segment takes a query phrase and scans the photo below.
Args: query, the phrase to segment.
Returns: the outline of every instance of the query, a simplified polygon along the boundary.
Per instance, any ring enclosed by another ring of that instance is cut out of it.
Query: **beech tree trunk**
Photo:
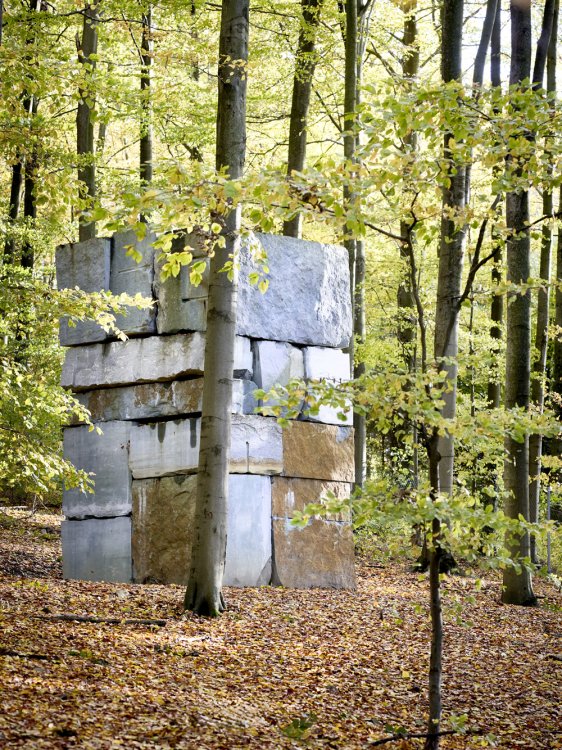
[[[78,171],[78,179],[83,191],[83,197],[88,197],[93,200],[96,194],[96,181],[94,135],[94,123],[91,116],[94,91],[89,87],[78,90],[80,98],[77,109],[76,125],[77,139]],[[91,58],[97,54],[98,35],[97,28],[99,21],[99,3],[95,2],[86,6],[83,12],[84,20],[81,40],[77,37],[78,60],[84,67],[84,75],[87,80],[96,65],[96,60]],[[89,222],[81,212],[79,216],[79,241],[87,240],[96,236],[96,227],[94,222]]]
[[[290,118],[287,174],[289,179],[294,171],[302,171],[305,164],[307,141],[307,120],[312,88],[312,82],[316,63],[315,42],[323,0],[302,0],[302,23],[299,35],[295,67]],[[284,222],[283,231],[284,236],[300,238],[302,229],[302,214],[298,212],[293,218]]]
[[[444,156],[447,163],[447,175],[450,185],[443,188],[443,208],[439,254],[439,263],[435,326],[434,347],[435,358],[450,384],[450,390],[444,394],[443,417],[451,419],[456,415],[456,396],[458,341],[458,303],[461,293],[461,283],[464,257],[465,229],[456,217],[465,207],[465,171],[462,165],[455,163],[449,144],[453,137],[452,133],[444,136]],[[452,0],[444,4],[442,14],[442,80],[446,83],[461,79],[461,49],[463,14],[463,0]],[[439,439],[438,452],[440,456],[439,465],[440,492],[451,495],[453,487],[454,453],[454,441],[450,434],[442,434]],[[442,362],[443,358],[453,358],[451,363]]]
[[[228,470],[231,428],[231,411],[237,292],[236,276],[232,282],[221,270],[232,255],[238,252],[240,222],[240,210],[238,209],[216,219],[221,221],[225,247],[216,249],[211,261],[209,286],[204,381],[196,510],[196,530],[189,577],[184,603],[185,608],[206,616],[217,616],[225,607],[222,588],[227,536]],[[246,147],[246,69],[239,64],[248,60],[249,0],[223,0],[222,5],[219,53],[216,170],[227,167],[230,179],[242,177]]]
[[[553,231],[550,223],[544,222],[542,229],[540,265],[540,278],[545,281],[545,288],[538,291],[535,340],[534,345],[535,352],[531,385],[531,401],[542,414],[544,405],[550,300],[550,284]],[[556,75],[557,37],[559,4],[558,0],[547,0],[544,11],[542,32],[538,44],[532,83],[537,87],[542,88],[545,63],[547,71],[547,96],[553,100],[556,96]],[[541,483],[542,435],[532,434],[529,439],[529,468],[530,474],[529,497],[529,520],[535,524],[539,518],[539,506]],[[543,194],[543,216],[553,215],[553,194],[551,189],[544,189]],[[532,562],[538,564],[535,536],[531,534],[530,543],[530,553]],[[553,167],[552,162],[549,166],[549,174],[552,175]],[[548,44],[547,53],[543,52]],[[546,34],[551,35],[547,41]]]
[[[513,294],[507,307],[505,405],[507,409],[518,407],[525,409],[529,408],[530,365],[531,294]],[[508,192],[506,196],[506,222],[509,234],[506,241],[508,281],[515,284],[526,283],[530,274],[529,193],[525,189],[517,192]],[[508,436],[505,442],[506,456],[504,468],[504,481],[506,493],[505,512],[511,518],[517,519],[520,515],[529,520],[529,438],[527,434],[521,443]],[[531,5],[512,0],[510,8],[511,22],[511,57],[510,86],[520,86],[523,81],[530,78],[531,68]],[[526,605],[533,604],[537,601],[533,592],[530,572],[523,567],[520,572],[509,566],[503,573],[503,603]],[[508,539],[511,558],[527,558],[530,553],[529,533],[524,533],[514,541]]]

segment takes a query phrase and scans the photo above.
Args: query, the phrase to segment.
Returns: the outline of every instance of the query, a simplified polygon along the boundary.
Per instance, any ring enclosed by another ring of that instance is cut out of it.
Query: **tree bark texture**
[[[546,221],[542,229],[539,277],[545,282],[545,287],[538,292],[534,349],[533,376],[531,383],[531,400],[541,414],[544,409],[544,404],[549,322],[551,261],[553,234],[552,226]],[[546,31],[550,33],[547,52],[543,63],[547,70],[547,82],[546,86],[547,96],[554,98],[556,94],[556,73],[557,39],[559,4],[558,0],[549,0],[545,5],[543,20],[543,30],[538,43],[533,80],[533,84],[538,88],[542,87],[543,81],[539,64],[542,57]],[[529,440],[529,466],[530,474],[529,497],[529,520],[534,523],[538,522],[541,482],[542,436],[538,434],[531,434]],[[553,215],[553,194],[551,189],[545,188],[543,192],[543,216]],[[535,537],[531,534],[530,543],[530,552],[532,563],[538,563]],[[553,166],[551,162],[548,169],[549,175],[553,173]]]
[[[529,409],[530,369],[531,294],[513,294],[507,307],[505,404],[508,409],[516,407]],[[518,192],[509,192],[506,197],[506,222],[509,234],[506,241],[508,282],[516,284],[526,283],[530,275],[529,192],[522,190]],[[505,512],[511,518],[517,519],[520,515],[529,520],[529,439],[527,434],[523,441],[519,442],[509,435],[505,442],[506,455],[504,467],[504,481],[506,493]],[[511,57],[510,86],[517,86],[530,77],[531,57],[531,4],[521,4],[513,0],[510,7],[511,21]],[[520,572],[509,566],[503,573],[503,603],[525,605],[535,603],[530,572],[523,567]],[[511,558],[527,558],[530,553],[529,534],[524,533],[515,540],[508,540]]]
[[[78,180],[84,193],[83,197],[87,196],[93,200],[96,194],[96,181],[94,135],[94,124],[91,114],[93,107],[92,103],[95,95],[93,89],[89,86],[79,90],[80,99],[78,104],[76,122],[78,166]],[[98,37],[97,28],[99,21],[99,3],[94,3],[86,5],[83,12],[84,18],[82,36],[81,40],[77,38],[78,56],[79,61],[84,67],[84,78],[89,79],[96,66],[96,60],[91,58],[97,54]],[[82,241],[96,237],[96,223],[87,221],[83,214],[79,214],[79,240]]]
[[[289,179],[294,171],[300,172],[304,169],[307,143],[307,121],[312,89],[312,82],[317,60],[315,48],[317,32],[323,0],[302,0],[302,23],[298,41],[293,86],[290,118],[287,173]],[[299,211],[294,217],[284,222],[283,231],[284,236],[300,238],[302,229],[302,215]]]
[[[358,23],[357,0],[346,0],[345,53],[345,80],[344,103],[344,157],[348,166],[354,163],[356,154],[356,137],[355,133],[357,106],[357,79]],[[356,242],[354,238],[349,236],[347,230],[344,244],[348,253],[350,273],[352,304],[354,304],[355,274],[355,264]],[[355,197],[347,181],[344,187],[344,203],[348,209],[353,203]]]
[[[150,5],[142,17],[141,64],[140,86],[141,92],[141,109],[140,158],[140,175],[141,185],[148,185],[153,179],[153,145],[152,122],[151,89],[151,75],[153,50],[152,29],[152,10]]]
[[[487,403],[490,408],[499,408],[501,404],[501,379],[498,370],[498,362],[501,346],[504,312],[504,301],[502,295],[493,295],[491,305],[490,316],[491,322],[490,335],[492,339],[492,352],[494,360],[487,388]],[[490,41],[491,50],[490,61],[490,74],[492,86],[500,90],[501,82],[501,2],[496,3],[496,13]],[[503,246],[498,237],[496,229],[492,227],[492,240],[497,245],[493,257],[493,264],[491,273],[492,281],[492,288],[497,287],[502,282]]]
[[[458,305],[461,292],[461,283],[464,255],[465,229],[455,217],[465,207],[465,171],[461,164],[455,164],[449,145],[454,135],[446,134],[444,138],[444,157],[447,163],[448,186],[443,187],[441,232],[435,326],[434,353],[441,370],[445,371],[448,389],[444,396],[443,417],[453,420],[456,412],[456,395],[458,340]],[[444,3],[442,13],[442,77],[445,84],[461,78],[461,51],[463,12],[463,0],[451,0]],[[454,454],[454,441],[450,434],[442,434],[439,439],[438,451],[440,456],[439,469],[440,491],[450,495],[453,488]],[[442,362],[443,358],[452,358],[450,363]]]
[[[232,210],[222,218],[225,247],[216,249],[211,261],[209,286],[204,381],[196,509],[196,531],[189,579],[184,602],[185,608],[206,616],[216,616],[225,608],[222,587],[227,537],[228,466],[231,426],[231,408],[237,293],[236,277],[232,282],[221,269],[239,249],[240,210]],[[246,62],[248,58],[249,0],[223,0],[222,5],[219,56],[216,170],[227,167],[230,179],[242,177],[246,147]]]

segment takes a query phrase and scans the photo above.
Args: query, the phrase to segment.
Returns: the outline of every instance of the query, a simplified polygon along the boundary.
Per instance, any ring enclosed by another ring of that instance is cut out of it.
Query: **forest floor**
[[[392,563],[377,567],[358,561],[358,590],[227,589],[228,610],[218,621],[181,614],[182,588],[177,586],[107,584],[61,580],[59,516],[12,511],[0,518],[0,748],[192,748],[196,749],[365,748],[381,746],[393,749],[420,748],[423,741],[396,735],[424,733],[429,633],[427,579],[410,573],[404,564]],[[445,583],[444,730],[465,727],[469,733],[443,736],[442,748],[523,748],[530,750],[562,748],[562,599],[550,583],[537,582],[540,608],[517,608],[500,605],[500,578],[486,577],[479,591],[472,577],[452,576]],[[118,622],[85,622],[54,619],[60,614],[113,619]],[[125,622],[132,619],[166,620],[162,625]]]

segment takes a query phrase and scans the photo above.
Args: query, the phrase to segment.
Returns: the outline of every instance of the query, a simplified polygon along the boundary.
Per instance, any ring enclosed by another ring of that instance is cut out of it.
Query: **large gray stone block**
[[[198,465],[200,430],[200,419],[196,418],[168,421],[142,425],[132,425],[130,443],[130,466],[132,474],[135,479],[158,477],[196,471]]]
[[[132,542],[135,581],[187,584],[195,533],[196,475],[155,478],[133,481],[133,513]],[[227,551],[224,584],[234,586],[259,586],[269,583],[271,575],[271,489],[269,476],[231,475],[229,479],[229,507],[227,519]]]
[[[266,474],[280,474],[283,469],[283,446],[282,429],[273,418],[257,416],[244,416],[234,415],[232,422],[230,465],[231,473]]]
[[[147,298],[153,298],[154,266],[154,259],[155,253],[152,244],[156,238],[155,234],[148,232],[145,238],[139,241],[136,237],[135,232],[131,230],[124,232],[118,233],[113,236],[113,243],[111,261],[110,290],[116,295],[124,293],[132,296],[139,294]],[[116,326],[128,334],[137,333],[152,333],[156,331],[156,305],[148,309],[130,308],[126,315],[116,316]],[[142,256],[139,261],[126,253],[131,246]]]
[[[56,267],[57,289],[64,289],[77,287],[87,292],[96,292],[102,290],[109,290],[110,286],[111,251],[112,243],[111,238],[95,238],[79,243],[72,243],[58,247],[56,251]]]
[[[64,432],[64,455],[76,468],[94,474],[95,489],[93,494],[80,492],[77,488],[63,491],[63,512],[67,518],[108,517],[127,515],[131,513],[131,481],[129,467],[129,449],[130,423],[121,421],[108,422],[103,425],[103,436],[85,426],[67,428]]]
[[[229,496],[227,530],[227,546],[224,577],[224,585],[241,587],[248,586],[254,587],[268,584],[271,580],[272,562],[271,529],[271,480],[268,476],[231,475],[229,481]]]
[[[349,345],[352,327],[349,275],[347,253],[342,247],[298,240],[274,235],[256,235],[256,240],[267,252],[269,272],[269,290],[264,294],[249,283],[249,275],[256,270],[248,246],[241,249],[237,322],[237,333],[254,338],[343,348]],[[157,295],[164,318],[160,323],[168,333],[175,330],[204,330],[193,326],[202,320],[193,313],[197,308],[187,303],[204,303],[207,293],[206,279],[197,287],[190,285],[188,270],[183,268],[177,279],[168,281],[158,287]]]
[[[95,581],[122,582],[126,583],[132,581],[131,522],[131,517],[119,517],[119,518],[76,520],[63,521],[61,527],[63,559],[63,577],[67,579],[75,579]]]
[[[131,426],[130,441],[130,468],[135,479],[166,476],[196,472],[198,467],[200,438],[200,418],[192,418]],[[233,415],[230,465],[231,473],[272,474],[281,474],[283,467],[283,450],[282,431],[275,419],[249,415]]]
[[[350,379],[350,359],[349,354],[337,349],[321,347],[304,347],[304,368],[306,380],[318,380],[336,384]],[[338,424],[353,425],[353,414],[351,404],[347,401],[347,407],[344,411],[330,406],[321,406],[315,415],[305,411],[304,415],[305,419],[330,424]],[[339,412],[344,414],[344,420],[338,417]]]
[[[188,267],[182,267],[178,276],[162,280],[161,275],[163,261],[157,258],[155,262],[155,272],[154,291],[158,306],[157,329],[159,334],[176,333],[182,331],[206,331],[207,294],[206,289],[202,289],[198,295],[193,287],[194,292],[192,298],[184,297],[184,289],[189,286],[189,271]]]
[[[303,379],[305,374],[303,360],[303,351],[300,349],[283,342],[259,340],[254,342],[253,346],[254,356],[254,378],[259,388],[268,391],[276,385],[286,386],[291,379]]]
[[[58,289],[79,288],[87,292],[108,291],[110,287],[111,250],[112,244],[110,238],[94,238],[86,241],[59,246],[56,251],[56,273]],[[104,341],[107,337],[106,331],[92,321],[77,321],[73,324],[69,324],[67,317],[60,320],[59,333],[61,344],[68,346],[89,342]]]
[[[186,376],[203,374],[204,366],[204,337],[198,333],[171,336],[155,336],[146,338],[89,345],[77,348],[72,348],[67,351],[61,377],[61,384],[76,391],[87,390],[100,386],[116,386],[138,383],[171,380]]]
[[[152,287],[154,276],[154,251],[151,245],[156,236],[148,232],[146,239],[138,241],[133,231],[115,234],[113,239],[98,238],[58,248],[56,259],[58,289],[77,287],[88,292],[93,292],[110,290],[115,296],[124,293],[134,296],[139,293],[144,297],[153,298]],[[63,345],[70,346],[104,341],[111,336],[91,321],[77,321],[75,325],[69,325],[67,319],[62,319],[60,327],[60,340]],[[116,326],[127,334],[151,333],[156,331],[156,308],[139,309],[132,307],[125,314],[116,316]],[[127,252],[127,246],[133,246],[142,257],[139,263]]]
[[[266,251],[269,270],[269,287],[265,295],[248,283],[248,276],[255,268],[247,249],[241,253],[240,284],[239,288],[237,330],[239,334],[256,338],[342,348],[348,346],[352,330],[350,287],[347,252],[341,247],[270,235],[256,235],[257,239]]]

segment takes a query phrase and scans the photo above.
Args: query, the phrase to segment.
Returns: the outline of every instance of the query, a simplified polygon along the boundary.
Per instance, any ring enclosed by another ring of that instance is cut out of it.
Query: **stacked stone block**
[[[63,499],[63,568],[65,577],[95,580],[186,583],[193,538],[203,376],[207,290],[205,274],[200,287],[191,286],[187,268],[178,277],[162,281],[151,235],[139,243],[132,232],[61,247],[57,254],[58,287],[78,286],[89,291],[108,289],[115,293],[142,294],[155,300],[151,310],[133,310],[117,324],[130,338],[120,342],[92,323],[61,321],[61,342],[68,347],[61,380],[90,412],[102,435],[79,423],[68,427],[64,436],[65,455],[79,468],[95,474],[95,494],[66,489]],[[354,585],[353,542],[349,519],[341,516],[314,521],[303,530],[291,525],[293,514],[329,491],[343,497],[349,495],[353,478],[353,435],[351,413],[342,423],[335,410],[323,406],[314,418],[303,413],[283,430],[273,418],[256,414],[255,389],[287,384],[291,378],[347,379],[349,372],[348,346],[352,330],[347,258],[343,248],[260,234],[256,239],[267,252],[271,283],[265,295],[248,282],[253,257],[249,248],[242,250],[233,385],[233,417],[230,466],[226,585],[257,586],[271,583],[294,587],[350,587]],[[131,244],[141,256],[139,264],[125,250]]]

